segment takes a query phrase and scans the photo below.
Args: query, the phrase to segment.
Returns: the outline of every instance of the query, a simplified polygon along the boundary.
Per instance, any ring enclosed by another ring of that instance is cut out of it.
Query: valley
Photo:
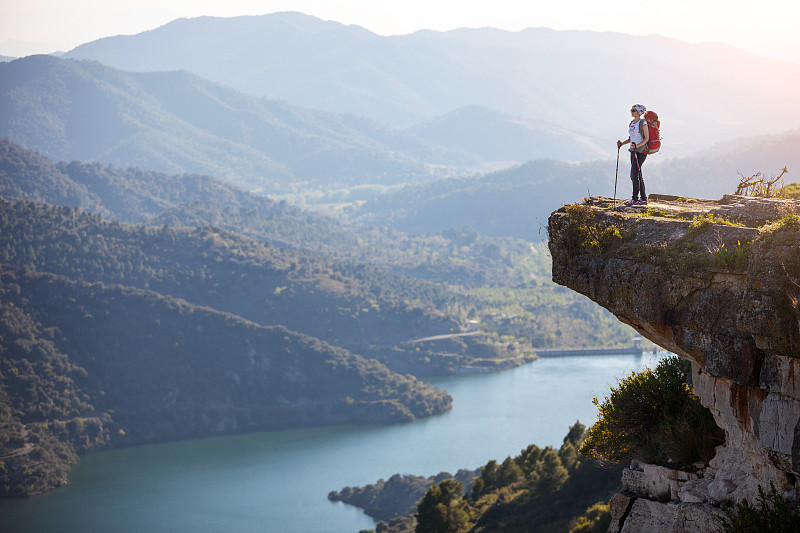
[[[208,178],[172,177],[136,169],[120,170],[95,164],[58,163],[4,141],[1,182],[5,196],[29,199],[0,200],[0,256],[3,302],[3,371],[7,403],[2,449],[5,459],[6,496],[32,495],[60,486],[78,454],[100,449],[174,439],[324,424],[412,421],[449,410],[451,397],[420,382],[418,378],[513,368],[536,359],[535,347],[554,347],[565,334],[576,344],[624,344],[633,333],[578,298],[558,290],[546,280],[547,260],[544,251],[521,241],[483,237],[469,230],[415,236],[374,229],[361,233],[360,228],[247,193]],[[179,201],[184,190],[205,202],[199,210],[191,207],[196,225],[141,225],[188,206]],[[480,324],[474,336],[454,337],[470,319]],[[329,246],[338,250],[336,255],[323,253]],[[33,444],[36,453],[21,454]],[[202,220],[215,211],[223,216]]]
[[[663,36],[575,30],[470,28],[385,35],[294,11],[259,16],[182,18],[138,34],[103,37],[57,54],[0,59],[0,515],[11,517],[12,531],[86,531],[88,519],[110,531],[263,531],[266,523],[288,533],[411,532],[420,501],[456,494],[453,521],[465,526],[467,498],[475,533],[497,529],[567,531],[603,506],[619,483],[619,471],[603,471],[577,451],[598,412],[592,402],[626,373],[657,361],[661,355],[627,356],[622,349],[640,341],[639,331],[584,295],[553,282],[548,216],[566,204],[578,215],[597,197],[615,207],[630,192],[626,153],[613,150],[625,135],[630,103],[642,101],[661,116],[663,148],[646,159],[644,178],[651,197],[698,203],[732,193],[745,176],[784,176],[776,188],[784,196],[798,195],[800,159],[800,64],[761,57],[720,43],[692,44]],[[662,214],[655,206],[627,213],[631,225]],[[609,237],[588,230],[580,246],[601,248]],[[588,346],[604,349],[591,357],[548,358],[547,353],[579,353]],[[600,259],[592,273],[602,282],[618,264]],[[630,82],[631,63],[645,84]],[[557,253],[571,259],[570,241]]]

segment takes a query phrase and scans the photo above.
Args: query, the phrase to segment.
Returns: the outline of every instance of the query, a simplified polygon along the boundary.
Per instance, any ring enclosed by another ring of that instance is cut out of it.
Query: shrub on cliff
[[[763,532],[778,533],[800,533],[800,509],[796,506],[791,506],[776,489],[770,482],[770,492],[766,493],[760,485],[758,503],[754,505],[745,500],[741,501],[734,508],[725,508],[730,518],[722,521],[726,532],[733,533],[759,533]]]
[[[584,515],[580,516],[575,526],[568,533],[603,533],[607,531],[611,521],[611,516],[608,503],[598,502],[585,511]]]
[[[594,402],[599,408],[599,419],[589,430],[579,452],[602,464],[616,464],[632,458],[648,463],[665,464],[676,467],[689,464],[699,459],[710,460],[714,455],[714,448],[724,442],[724,433],[716,425],[710,412],[704,408],[688,383],[688,370],[685,363],[675,355],[661,361],[656,368],[633,373],[621,381],[601,403],[595,397]]]

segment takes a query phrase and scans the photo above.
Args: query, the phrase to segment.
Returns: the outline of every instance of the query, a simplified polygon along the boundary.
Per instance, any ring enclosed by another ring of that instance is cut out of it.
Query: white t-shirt
[[[639,152],[643,153],[646,149],[646,147],[643,143],[644,137],[641,130],[645,127],[645,119],[641,119],[638,121],[632,121],[629,126],[629,135],[631,143],[636,143],[637,147],[635,152]]]
[[[637,144],[643,142],[644,138],[641,132],[643,119],[639,121],[632,121],[629,126],[629,133],[630,141]]]

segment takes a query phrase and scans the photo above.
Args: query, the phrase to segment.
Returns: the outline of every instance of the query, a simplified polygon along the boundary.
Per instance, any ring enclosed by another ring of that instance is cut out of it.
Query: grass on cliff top
[[[790,246],[796,243],[800,240],[800,215],[791,214],[785,216],[774,223],[763,227],[759,236],[758,240],[766,246]]]
[[[568,250],[582,249],[601,255],[609,254],[617,249],[632,237],[631,233],[615,224],[599,219],[595,211],[588,204],[571,204],[566,206],[566,211],[570,218],[570,223],[566,235]]]
[[[748,252],[752,243],[739,241],[726,243],[720,237],[708,244],[708,232],[719,225],[732,226],[742,225],[711,214],[694,216],[686,235],[671,242],[647,245],[625,246],[633,238],[633,232],[622,224],[618,225],[604,218],[598,217],[596,211],[586,204],[573,204],[565,207],[570,220],[565,237],[567,249],[571,251],[578,250],[603,257],[631,257],[661,267],[667,271],[674,272],[705,268],[715,268],[738,271],[744,270],[747,265]],[[648,212],[655,216],[662,216],[663,211],[654,209]]]
[[[723,241],[712,245],[705,245],[692,239],[692,235],[687,235],[672,242],[646,247],[635,247],[634,252],[635,257],[646,260],[650,263],[664,268],[667,272],[677,272],[709,268],[734,271],[744,271],[747,267],[749,252],[753,242],[745,242],[737,241],[734,245],[727,246]]]
[[[721,216],[710,213],[705,213],[700,215],[696,215],[692,218],[692,222],[689,227],[690,233],[701,230],[710,226],[715,226],[723,225],[727,226],[746,227],[746,225],[744,224],[732,221]]]
[[[672,218],[676,218],[679,216],[675,213],[667,213],[666,211],[652,207],[650,207],[644,212],[643,216],[650,217],[659,217]]]

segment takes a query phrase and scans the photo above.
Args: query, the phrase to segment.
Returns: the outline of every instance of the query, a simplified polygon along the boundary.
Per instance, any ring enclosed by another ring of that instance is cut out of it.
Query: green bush
[[[771,482],[769,495],[759,486],[758,504],[754,505],[745,500],[741,501],[733,508],[726,508],[729,518],[722,521],[726,532],[733,533],[760,533],[764,532],[777,533],[795,533],[800,532],[800,510],[796,507],[792,507],[776,489]]]
[[[645,462],[680,467],[700,459],[709,460],[714,457],[714,448],[724,442],[724,433],[716,425],[708,409],[704,408],[688,383],[688,369],[686,363],[675,355],[662,360],[655,369],[632,373],[621,381],[601,403],[595,397],[594,402],[599,407],[599,419],[589,430],[579,452],[602,464],[616,464],[632,458]]]
[[[608,528],[611,522],[611,517],[609,505],[602,502],[598,502],[591,506],[578,520],[577,524],[568,533],[604,533]]]

